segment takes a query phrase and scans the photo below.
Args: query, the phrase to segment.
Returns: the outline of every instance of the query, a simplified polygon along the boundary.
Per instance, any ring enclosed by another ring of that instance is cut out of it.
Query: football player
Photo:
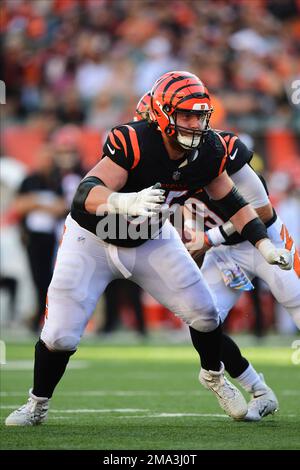
[[[151,91],[147,91],[141,98],[138,103],[136,107],[134,119],[134,121],[145,120],[147,120],[150,124],[151,120],[150,114],[151,98]]]
[[[184,246],[176,230],[165,217],[158,216],[162,204],[172,191],[195,192],[204,187],[242,235],[254,245],[268,262],[287,270],[290,264],[290,253],[285,249],[276,248],[269,239],[264,225],[257,216],[254,210],[238,192],[225,170],[223,144],[218,135],[209,131],[209,121],[212,111],[208,91],[198,77],[190,73],[178,71],[165,74],[157,80],[151,91],[151,124],[144,120],[125,124],[111,129],[103,148],[103,157],[81,182],[74,197],[71,211],[66,220],[66,229],[58,254],[53,277],[48,290],[48,307],[44,326],[35,349],[34,382],[27,403],[6,418],[6,425],[34,425],[45,421],[53,391],[63,375],[70,357],[76,350],[87,323],[101,294],[112,279],[126,277],[137,283],[189,325],[192,342],[200,357],[205,385],[215,394],[223,410],[234,419],[243,419],[247,412],[247,404],[241,392],[225,378],[220,356],[222,336],[219,315],[202,274]]]
[[[187,244],[193,257],[202,261],[204,253],[212,246],[211,238],[215,244],[228,243],[228,244],[237,243],[242,240],[237,234],[230,237],[223,238],[222,215],[220,209],[214,206],[206,191],[201,190],[188,199],[181,197],[173,198],[173,202],[184,204],[185,229],[192,241]],[[227,335],[222,332],[222,343],[221,358],[227,372],[248,392],[253,394],[248,406],[248,412],[244,419],[251,421],[259,421],[263,417],[275,412],[278,408],[278,401],[273,391],[267,386],[262,375],[258,373],[242,354],[237,344]],[[269,228],[276,219],[275,211],[269,207],[269,201],[265,191],[257,177],[253,177],[253,170],[247,168],[253,155],[238,137],[231,133],[222,131],[218,131],[224,142],[228,156],[226,163],[226,170],[242,193],[243,189],[239,186],[240,180],[235,182],[235,177],[244,172],[251,176],[250,181],[254,194],[262,196],[259,202],[262,207],[257,208],[257,200],[252,198],[252,204]],[[227,285],[227,290],[235,292],[237,297],[244,291],[251,288],[248,278],[238,271],[238,267],[234,265],[235,269],[235,275],[227,268],[227,276],[231,274],[231,286]],[[147,120],[151,122],[150,110],[151,96],[149,91],[138,102],[135,116],[136,120]],[[221,293],[226,288],[226,284],[219,290],[220,274],[216,278],[218,282],[211,286],[216,297],[224,321],[229,311],[233,306],[234,296],[231,297],[231,307],[223,309],[223,299]],[[210,288],[215,274],[205,270],[204,277],[208,276]],[[223,225],[229,234],[235,231],[232,224]],[[295,280],[291,270],[284,273]],[[203,227],[204,232],[200,231],[199,226]],[[222,281],[225,269],[223,265]],[[267,221],[266,212],[270,217]],[[266,263],[267,267],[275,268]],[[291,287],[295,287],[294,281]],[[242,171],[243,166],[247,169]],[[243,180],[247,183],[245,176]],[[229,267],[233,268],[231,262]]]

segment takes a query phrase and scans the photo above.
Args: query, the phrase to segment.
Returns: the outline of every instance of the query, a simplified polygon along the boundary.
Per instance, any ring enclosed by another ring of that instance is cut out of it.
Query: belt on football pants
[[[108,252],[111,260],[113,264],[121,273],[126,279],[132,276],[132,274],[124,265],[121,261],[119,257],[118,251],[118,247],[114,245],[110,244],[108,246]]]

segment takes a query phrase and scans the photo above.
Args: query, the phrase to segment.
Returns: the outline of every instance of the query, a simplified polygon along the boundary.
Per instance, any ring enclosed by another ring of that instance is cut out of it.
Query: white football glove
[[[290,251],[286,249],[280,248],[276,248],[273,244],[269,239],[264,239],[259,243],[258,249],[267,262],[272,265],[278,265],[281,269],[286,270],[291,270],[293,266],[293,257]]]
[[[157,214],[161,207],[161,204],[165,201],[164,190],[160,189],[161,187],[160,183],[156,183],[155,185],[138,192],[126,193],[122,193],[114,192],[108,197],[107,201],[109,205],[109,212],[132,216],[142,216],[151,217]]]

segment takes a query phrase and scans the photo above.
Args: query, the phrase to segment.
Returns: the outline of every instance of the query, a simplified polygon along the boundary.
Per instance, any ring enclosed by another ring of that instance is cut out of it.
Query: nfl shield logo
[[[177,170],[173,172],[173,174],[172,178],[174,181],[178,181],[179,180],[181,175],[180,171]]]

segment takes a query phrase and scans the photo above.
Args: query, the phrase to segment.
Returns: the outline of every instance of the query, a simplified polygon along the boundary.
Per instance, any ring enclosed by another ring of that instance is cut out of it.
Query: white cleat
[[[30,426],[37,425],[41,424],[46,421],[49,407],[49,398],[36,397],[30,390],[28,402],[13,412],[6,418],[5,423],[8,426]]]
[[[277,399],[274,393],[271,388],[270,389],[266,384],[266,388],[259,391],[255,391],[252,395],[252,399],[250,401],[248,405],[248,412],[244,419],[246,421],[260,421],[264,417],[268,415],[273,414],[279,409],[279,404]],[[264,381],[263,375],[260,374],[263,381]]]
[[[225,412],[228,415],[234,419],[241,420],[246,416],[248,409],[246,401],[242,394],[224,375],[224,364],[221,362],[221,370],[218,372],[212,371],[208,371],[202,368],[200,371],[199,378],[200,383],[207,389],[209,389],[215,393],[221,407]]]

